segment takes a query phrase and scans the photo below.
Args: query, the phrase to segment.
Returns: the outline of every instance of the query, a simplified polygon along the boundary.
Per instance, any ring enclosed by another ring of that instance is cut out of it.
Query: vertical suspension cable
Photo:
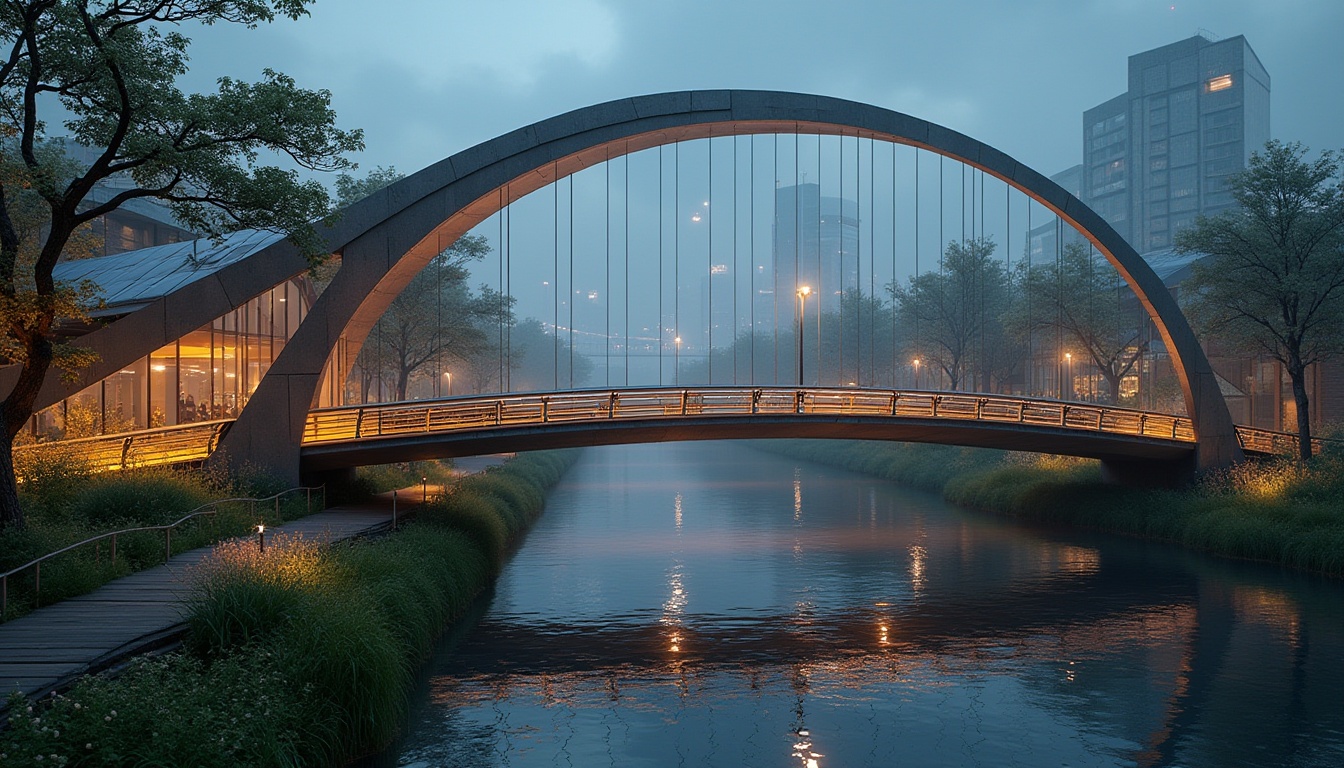
[[[749,183],[748,187],[749,199],[749,281],[750,295],[749,306],[750,326],[749,381],[753,386],[756,382],[756,336],[757,332],[756,309],[757,303],[755,245],[755,182],[756,134],[752,133],[750,137]]]
[[[664,335],[664,279],[665,275],[664,258],[664,233],[663,229],[664,221],[664,180],[663,176],[665,160],[664,153],[665,145],[659,145],[658,150],[658,327],[658,385],[663,386],[664,370],[663,354],[665,346]]]
[[[501,186],[499,190],[498,225],[498,266],[499,274],[498,278],[497,317],[498,327],[497,352],[499,356],[498,387],[500,392],[504,392],[504,319],[505,315],[504,270],[505,249],[504,230],[504,221],[505,191]]]
[[[574,307],[575,309],[574,267],[574,173],[568,175],[569,238],[569,248],[568,259],[569,263],[568,298],[569,315],[568,320],[569,335],[568,368],[569,388],[573,389],[575,385],[574,374],[575,336]]]
[[[679,386],[679,359],[680,339],[679,312],[680,284],[679,259],[679,236],[681,212],[679,208],[680,202],[679,188],[680,174],[679,152],[680,141],[674,144],[674,199],[673,203],[674,213],[673,223],[674,245],[674,273],[673,277],[674,291],[674,342],[675,346],[674,365],[674,386]]]
[[[870,138],[869,143],[869,167],[870,187],[869,191],[870,267],[869,320],[869,379],[868,386],[876,386],[876,358],[875,354],[876,320],[875,254],[876,249],[875,230],[875,140]]]
[[[713,328],[714,324],[713,305],[713,223],[714,219],[713,196],[713,136],[707,137],[708,175],[707,208],[707,273],[707,347],[706,352],[707,378],[705,384],[713,385]]]
[[[507,309],[511,296],[511,269],[512,265],[511,240],[512,223],[511,208],[512,200],[511,185],[506,185],[506,206],[508,214],[506,224],[506,238],[505,295],[503,300]],[[511,376],[512,370],[511,347],[511,338],[512,324],[510,315],[511,311],[505,317],[505,392],[511,392]]]
[[[630,385],[630,201],[630,156],[629,142],[625,142],[624,163],[624,300],[625,308],[624,329],[625,343],[624,347],[625,353],[624,368],[625,366],[624,385],[627,389]]]
[[[610,228],[611,224],[610,208],[611,200],[610,187],[611,183],[610,166],[610,150],[608,146],[605,151],[604,170],[605,185],[604,190],[604,216],[605,282],[604,296],[603,300],[605,329],[604,335],[605,383],[608,389],[611,385],[611,345],[612,341],[611,326],[611,238]]]
[[[845,376],[845,327],[846,321],[844,301],[845,282],[844,211],[844,195],[846,191],[844,184],[845,139],[843,132],[838,138],[839,177],[837,194],[839,209],[837,216],[837,228],[840,300],[837,305],[839,344],[839,357],[836,375],[839,383],[843,383]],[[822,233],[820,224],[822,220],[821,203],[821,183],[823,179],[820,163],[822,137],[818,135],[818,220],[818,259],[819,275],[821,270],[821,249]],[[823,295],[819,290],[817,313],[819,330],[822,311]],[[822,344],[820,331],[817,336],[818,355]],[[818,378],[818,385],[824,383]],[[820,286],[821,280],[820,275],[818,281]]]
[[[898,271],[897,260],[897,144],[893,142],[888,142],[892,152],[891,175],[891,223],[892,289],[896,284]],[[896,309],[894,294],[892,298],[891,321],[891,386],[894,390],[898,385]]]
[[[553,162],[553,175],[552,183],[553,193],[553,273],[552,277],[553,299],[553,322],[552,326],[553,340],[552,356],[553,368],[553,390],[559,390],[559,367],[560,363],[559,346],[559,329],[558,325],[559,315],[558,298],[559,294],[558,275],[559,221],[558,198],[559,187],[558,160]]]
[[[738,312],[738,273],[740,269],[737,250],[738,242],[738,151],[739,137],[735,135],[732,139],[732,204],[733,214],[731,259],[732,259],[731,281],[732,307],[733,314],[731,328],[732,335],[730,341],[733,354],[733,384],[738,385],[739,352],[738,333],[740,319]]]

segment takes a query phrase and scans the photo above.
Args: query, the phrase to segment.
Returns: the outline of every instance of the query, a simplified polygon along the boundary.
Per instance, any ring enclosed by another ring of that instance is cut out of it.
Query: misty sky
[[[819,93],[871,103],[934,121],[984,140],[1049,175],[1081,160],[1081,112],[1126,90],[1126,56],[1207,30],[1217,36],[1245,35],[1272,77],[1272,135],[1320,149],[1343,147],[1344,103],[1328,73],[1344,71],[1338,32],[1344,29],[1344,1],[1323,0],[878,0],[819,4],[794,0],[684,0],[672,3],[631,0],[384,0],[317,0],[310,18],[248,30],[218,28],[188,31],[194,38],[192,87],[206,88],[219,73],[254,79],[265,65],[295,76],[304,86],[329,88],[342,125],[365,128],[369,148],[357,159],[364,168],[392,165],[407,173],[506,131],[576,108],[636,94],[698,88],[757,88]]]

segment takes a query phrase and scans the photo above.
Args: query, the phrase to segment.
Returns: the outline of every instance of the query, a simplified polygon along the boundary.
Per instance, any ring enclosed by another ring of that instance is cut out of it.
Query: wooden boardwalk
[[[64,688],[80,675],[106,670],[135,655],[175,644],[183,629],[182,612],[191,570],[209,553],[209,547],[174,555],[171,562],[118,579],[88,594],[39,609],[23,617],[0,624],[0,710],[4,709],[9,693],[17,689],[31,698]],[[391,523],[392,501],[389,493],[368,502],[333,508],[266,530],[271,533],[301,533],[305,538],[337,541],[384,528]],[[420,487],[399,492],[398,511],[409,511],[422,502]],[[489,464],[474,460],[458,462],[460,468],[470,471]]]

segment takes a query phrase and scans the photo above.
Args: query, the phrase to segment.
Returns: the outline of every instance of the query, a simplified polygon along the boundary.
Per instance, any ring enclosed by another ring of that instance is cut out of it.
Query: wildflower
[[[116,710],[111,710],[110,714],[112,717],[116,717],[118,715],[117,714]]]
[[[91,750],[94,748],[93,747],[92,743],[86,743],[86,748],[87,750]]]
[[[36,762],[40,762],[44,760],[44,756],[39,754],[35,756],[35,760]]]
[[[75,710],[79,710],[82,709],[82,705],[80,703],[76,702],[73,704]]]
[[[105,722],[110,722],[112,718],[110,715],[104,717]]]

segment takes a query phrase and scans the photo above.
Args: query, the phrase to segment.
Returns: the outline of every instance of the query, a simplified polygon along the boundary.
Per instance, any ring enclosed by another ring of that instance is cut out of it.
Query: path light
[[[422,476],[422,504],[427,504],[427,477]]]
[[[264,553],[265,548],[264,531],[264,524],[258,524],[256,529],[258,535],[259,553]]]
[[[914,373],[914,383],[915,389],[919,389],[919,374],[920,366],[921,362],[919,358],[913,359]]]

